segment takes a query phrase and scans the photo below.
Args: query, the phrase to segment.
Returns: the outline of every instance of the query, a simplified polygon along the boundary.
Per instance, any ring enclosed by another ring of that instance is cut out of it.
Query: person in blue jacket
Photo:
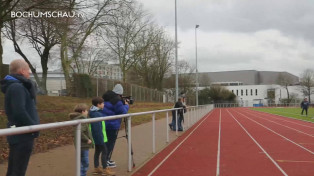
[[[105,121],[100,121],[98,122],[91,123],[91,130],[94,144],[95,144],[94,165],[95,170],[94,168],[93,174],[114,175],[116,174],[108,168],[107,165],[107,152],[108,152],[106,144],[107,140],[106,130]],[[101,112],[104,107],[104,101],[101,97],[96,97],[92,99],[92,105],[89,111],[89,114],[90,118],[104,117],[105,115]],[[101,154],[101,158],[102,168],[99,167],[99,157]]]
[[[122,100],[123,88],[121,84],[117,84],[112,91],[110,90],[106,92],[103,96],[105,107],[104,105],[103,113],[107,116],[114,115],[127,114],[129,109],[129,107],[128,102]],[[111,161],[111,157],[117,137],[120,128],[121,120],[122,119],[113,119],[115,120],[110,120],[106,121],[106,129],[108,140],[107,144],[108,152],[107,159],[108,157],[108,167],[116,167],[116,163],[113,161]]]
[[[29,66],[23,59],[18,59],[14,60],[10,63],[10,75],[7,75],[1,82],[1,89],[5,96],[5,112],[8,118],[8,122],[7,127],[10,128],[35,125],[39,124],[39,117],[37,112],[36,103],[36,88],[35,83],[30,80],[30,71]],[[17,135],[7,136],[7,140],[9,144],[9,154],[8,163],[7,176],[25,176],[28,164],[33,148],[34,142],[34,138],[38,138],[39,132],[33,132],[31,133],[21,134]]]
[[[306,115],[307,117],[308,113],[309,103],[306,97],[304,100],[304,101],[301,102],[301,106],[302,110],[301,114],[302,116],[305,109]]]

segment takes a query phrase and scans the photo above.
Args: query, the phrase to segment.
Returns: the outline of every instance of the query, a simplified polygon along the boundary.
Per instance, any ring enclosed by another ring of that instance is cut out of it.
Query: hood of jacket
[[[22,83],[24,87],[28,90],[32,98],[35,99],[36,95],[36,91],[35,83],[29,79],[28,79],[21,75],[17,74],[12,74],[5,76],[5,78],[4,79],[0,81],[1,85],[1,90],[4,94],[5,93],[9,86],[14,83]]]
[[[86,119],[88,117],[85,117],[82,113],[74,112],[69,114],[69,118],[72,120],[82,119]]]
[[[93,104],[90,109],[91,112],[98,111],[101,109],[95,106]]]

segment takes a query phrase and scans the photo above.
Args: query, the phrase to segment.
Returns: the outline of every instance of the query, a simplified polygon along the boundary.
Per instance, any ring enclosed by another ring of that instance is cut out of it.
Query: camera
[[[133,100],[132,96],[122,96],[122,99],[124,103],[125,101],[129,103],[127,104],[133,104],[134,102],[134,98]]]

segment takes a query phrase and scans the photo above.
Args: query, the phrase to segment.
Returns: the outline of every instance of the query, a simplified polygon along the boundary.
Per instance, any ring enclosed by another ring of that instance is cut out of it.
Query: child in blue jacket
[[[92,135],[95,145],[94,164],[95,169],[94,170],[93,174],[98,174],[107,175],[111,176],[116,174],[108,168],[107,165],[107,155],[108,151],[106,145],[107,139],[105,121],[100,121],[98,122],[91,123],[91,127]],[[101,97],[96,97],[92,99],[92,105],[89,111],[89,114],[90,118],[104,117],[105,115],[101,112],[104,107],[104,101]],[[102,168],[99,167],[99,157],[101,154],[101,158]]]

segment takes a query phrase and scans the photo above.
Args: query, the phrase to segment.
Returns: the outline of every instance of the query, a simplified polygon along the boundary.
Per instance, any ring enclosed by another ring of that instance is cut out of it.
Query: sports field
[[[252,108],[252,110],[274,114],[283,116],[288,117],[294,118],[302,120],[310,121],[314,122],[314,108],[309,108],[308,111],[308,116],[305,116],[305,112],[304,112],[302,117],[301,113],[302,109],[301,108],[297,108],[281,107],[277,107],[275,108]]]
[[[134,173],[133,176],[151,176],[155,175],[170,176],[176,175],[185,176],[197,175],[202,176],[214,175],[219,176],[239,176],[277,176],[281,175],[286,176],[314,176],[314,145],[313,141],[314,135],[314,123],[305,122],[303,121],[258,111],[246,108],[216,108],[208,114],[181,136]],[[295,112],[290,110],[289,112]]]

